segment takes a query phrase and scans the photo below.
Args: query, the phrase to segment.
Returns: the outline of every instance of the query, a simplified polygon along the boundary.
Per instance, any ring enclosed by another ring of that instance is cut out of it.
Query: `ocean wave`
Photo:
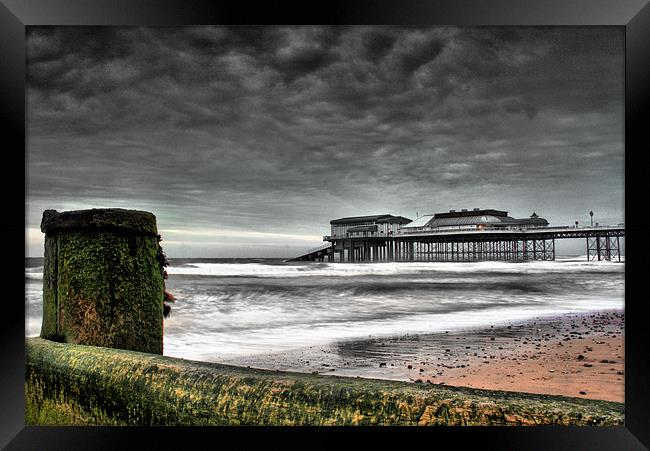
[[[624,307],[624,264],[609,262],[587,262],[586,258],[547,262],[510,263],[505,262],[447,263],[406,262],[392,263],[288,263],[178,262],[168,267],[169,277],[167,285],[177,298],[170,317],[165,320],[165,355],[209,360],[221,357],[273,352],[369,336],[427,333],[466,327],[485,326],[542,315]],[[26,268],[26,334],[39,334],[42,312],[42,267]]]
[[[38,280],[43,280],[43,266],[38,266],[40,267],[29,267],[25,268],[25,278],[27,279]]]
[[[335,321],[331,320],[315,321],[308,324],[300,323],[263,323],[236,331],[221,329],[217,331],[200,332],[171,333],[165,343],[165,355],[209,361],[218,361],[223,358],[280,352],[354,339],[374,337],[402,336],[406,334],[422,334],[466,329],[470,328],[495,326],[542,316],[550,316],[564,313],[587,312],[601,309],[622,308],[620,304],[608,302],[597,303],[586,302],[573,305],[527,305],[516,308],[509,306],[497,306],[493,308],[479,308],[445,312],[425,313],[409,315],[390,315],[385,317],[369,318],[363,321],[356,319]],[[176,329],[172,319],[166,327]]]
[[[397,262],[383,263],[319,263],[272,265],[256,263],[235,264],[229,263],[193,263],[177,267],[171,266],[167,268],[169,275],[196,275],[226,277],[339,277],[373,275],[423,274],[430,273],[515,273],[520,274],[580,272],[589,272],[596,273],[624,271],[624,265],[617,262],[592,262],[572,260],[564,261],[540,261],[515,263],[511,262]]]

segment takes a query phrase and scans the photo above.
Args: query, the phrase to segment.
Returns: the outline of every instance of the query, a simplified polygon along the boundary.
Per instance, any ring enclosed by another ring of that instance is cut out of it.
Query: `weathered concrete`
[[[115,425],[399,425],[621,425],[624,418],[624,404],[553,396],[535,395],[375,380],[258,370],[165,357],[153,354],[52,342],[38,338],[29,338],[26,344],[26,423],[30,425],[88,424]]]
[[[56,341],[133,350],[161,354],[163,349],[163,299],[164,281],[163,276],[164,254],[160,248],[155,216],[148,212],[119,209],[94,209],[59,213],[53,210],[45,210],[40,228],[45,234],[43,313],[41,337]]]

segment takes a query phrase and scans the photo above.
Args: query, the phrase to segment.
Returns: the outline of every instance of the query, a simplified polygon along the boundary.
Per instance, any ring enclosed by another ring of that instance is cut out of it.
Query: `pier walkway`
[[[285,261],[318,261],[322,262],[325,260],[329,261],[333,261],[332,244],[333,243],[327,243],[315,248],[309,250],[305,253],[299,256]]]

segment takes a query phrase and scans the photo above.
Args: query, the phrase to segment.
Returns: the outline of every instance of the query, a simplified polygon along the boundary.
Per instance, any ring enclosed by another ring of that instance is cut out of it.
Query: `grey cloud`
[[[362,53],[365,58],[371,62],[376,64],[389,53],[397,40],[397,37],[395,33],[388,29],[379,27],[381,28],[372,28],[368,30],[362,35],[363,47]]]
[[[330,217],[388,211],[412,217],[414,211],[455,208],[454,202],[506,209],[505,198],[515,209],[538,203],[549,207],[547,198],[565,198],[564,205],[584,203],[584,191],[622,216],[622,207],[607,204],[623,190],[623,148],[622,125],[623,68],[622,35],[616,28],[477,28],[365,27],[202,27],[174,28],[29,27],[27,35],[28,201],[34,205],[68,205],[87,201],[155,208],[165,224],[196,224],[316,234],[325,233]],[[559,221],[573,213],[560,202],[551,211],[538,213]],[[598,178],[619,181],[601,185]]]

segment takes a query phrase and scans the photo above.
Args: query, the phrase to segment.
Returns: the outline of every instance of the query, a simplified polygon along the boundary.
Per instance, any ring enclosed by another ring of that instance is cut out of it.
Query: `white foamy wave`
[[[170,337],[165,343],[165,355],[183,358],[210,361],[218,361],[223,358],[288,351],[294,349],[327,344],[332,342],[369,337],[384,337],[408,334],[420,334],[503,325],[536,317],[552,316],[565,313],[586,312],[613,308],[618,309],[623,308],[623,302],[604,299],[585,299],[573,305],[524,306],[514,309],[509,307],[438,314],[417,314],[365,321],[356,320],[331,322],[326,320],[311,324],[307,327],[302,323],[285,324],[281,326],[267,327],[260,321],[256,326],[237,333],[230,330],[213,331],[205,334],[205,329],[196,329],[202,332],[189,332],[180,337]],[[172,317],[166,327],[175,328],[179,326]],[[247,318],[247,323],[253,319],[252,315]]]
[[[613,256],[611,261],[603,260],[591,260],[594,258],[593,256],[589,257],[585,254],[584,255],[574,256],[568,256],[556,257],[556,261],[561,262],[580,262],[600,264],[604,264],[615,263],[619,264],[625,262],[625,256],[623,255],[620,256],[620,263],[617,256]]]
[[[25,335],[30,337],[39,336],[42,322],[42,285],[35,282],[26,284],[25,290]]]
[[[520,273],[524,274],[578,272],[624,272],[624,265],[618,262],[596,261],[589,262],[585,260],[569,259],[561,261],[536,261],[518,263],[485,261],[481,262],[401,262],[379,263],[320,263],[273,265],[269,265],[257,263],[235,264],[229,263],[198,263],[188,264],[178,267],[169,266],[167,270],[169,274],[185,275],[259,277],[306,277],[310,276],[327,277],[413,274],[458,273],[475,273],[479,272],[498,273]]]
[[[36,267],[34,268],[25,268],[25,278],[28,279],[39,280],[43,280],[43,267]]]

